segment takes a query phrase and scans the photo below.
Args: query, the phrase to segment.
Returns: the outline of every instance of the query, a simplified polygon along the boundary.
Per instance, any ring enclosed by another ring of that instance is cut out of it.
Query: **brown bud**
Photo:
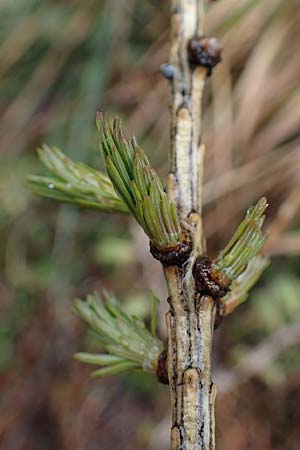
[[[224,274],[216,269],[213,265],[211,261],[208,257],[201,257],[196,260],[193,269],[193,274],[195,281],[197,291],[203,295],[208,295],[216,299],[223,297],[228,292],[231,282]]]
[[[165,350],[161,352],[158,358],[157,366],[156,371],[157,380],[163,384],[169,384],[168,374],[167,367],[167,351]]]
[[[150,244],[150,251],[153,257],[161,262],[164,266],[173,266],[171,265],[181,266],[188,258],[191,252],[192,248],[192,243],[190,235],[187,231],[183,231],[182,236],[182,241],[177,244],[173,246],[163,247],[159,247],[155,246],[151,241]]]
[[[190,66],[193,69],[199,66],[206,67],[207,69],[207,75],[210,76],[214,67],[222,61],[221,54],[223,46],[216,38],[209,38],[202,36],[203,37],[195,38],[191,39],[188,45],[188,58]]]

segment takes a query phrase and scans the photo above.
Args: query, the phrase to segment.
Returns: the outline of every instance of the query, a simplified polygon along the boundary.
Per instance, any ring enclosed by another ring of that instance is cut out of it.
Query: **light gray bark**
[[[193,241],[193,250],[190,258],[182,268],[174,266],[165,268],[165,274],[168,286],[170,309],[166,317],[168,332],[168,371],[171,393],[172,421],[171,442],[172,450],[213,450],[215,446],[215,427],[214,416],[216,388],[211,379],[211,350],[213,338],[215,304],[213,298],[205,296],[201,297],[197,294],[192,273],[192,269],[195,258],[205,253],[201,213],[204,147],[201,143],[201,103],[206,74],[206,69],[201,67],[191,70],[188,63],[187,50],[189,39],[203,35],[203,21],[204,13],[202,0],[172,0],[170,64],[174,67],[174,76],[171,82],[172,86],[171,109],[172,116],[171,133],[171,172],[169,176],[168,189],[169,194],[177,206],[181,222],[191,230]]]

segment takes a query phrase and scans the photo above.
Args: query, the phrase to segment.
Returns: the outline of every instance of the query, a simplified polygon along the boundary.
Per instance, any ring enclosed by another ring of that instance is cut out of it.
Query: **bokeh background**
[[[121,449],[166,450],[169,438],[169,388],[157,384],[152,376],[138,373],[94,382],[89,379],[90,369],[72,360],[74,351],[91,349],[92,344],[84,326],[72,311],[72,299],[103,287],[114,290],[126,307],[147,319],[149,311],[149,293],[152,289],[161,299],[160,336],[165,337],[163,314],[166,308],[166,292],[159,265],[149,257],[147,243],[141,231],[128,218],[109,216],[33,197],[26,187],[26,174],[44,172],[36,157],[35,148],[43,142],[56,145],[73,158],[101,168],[95,125],[95,111],[99,109],[120,114],[129,133],[135,133],[163,178],[168,172],[169,85],[158,69],[168,59],[169,3],[156,0],[0,0],[0,293],[0,446],[2,450],[97,450]],[[217,437],[219,450],[299,450],[300,434],[300,223],[300,86],[300,0],[220,0],[208,2],[207,34],[220,36],[225,46],[224,60],[209,80],[205,97],[204,140],[207,146],[204,199],[205,227],[209,250],[212,255],[225,243],[249,205],[265,194],[270,204],[266,226],[270,235],[266,250],[272,256],[272,262],[248,302],[225,321],[215,334],[214,377],[219,387],[217,406]]]

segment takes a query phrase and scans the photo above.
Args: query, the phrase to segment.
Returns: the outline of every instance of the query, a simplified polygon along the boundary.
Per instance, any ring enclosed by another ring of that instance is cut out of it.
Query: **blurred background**
[[[164,314],[166,308],[166,291],[159,264],[149,258],[147,241],[140,230],[126,217],[105,215],[33,197],[26,187],[26,174],[44,172],[36,157],[35,148],[42,143],[54,144],[73,158],[101,168],[95,125],[95,113],[98,109],[120,114],[129,133],[135,133],[163,178],[168,172],[167,156],[169,141],[168,84],[158,69],[168,59],[169,4],[158,0],[0,0],[0,7],[0,303],[0,447],[4,450],[93,450],[125,449],[164,450],[169,447],[169,395],[167,386],[158,386],[152,375],[136,374],[96,381],[89,378],[90,369],[72,360],[74,351],[90,350],[93,346],[84,326],[72,311],[72,300],[102,287],[114,290],[128,310],[147,318],[149,311],[149,293],[152,289],[161,299],[160,336],[165,339]],[[247,302],[217,330],[215,340],[214,377],[219,389],[217,404],[217,441],[219,450],[299,450],[300,434],[300,222],[300,85],[300,0],[219,0],[208,2],[207,34],[218,36],[224,43],[224,60],[208,81],[205,99],[204,140],[207,146],[204,199],[205,228],[211,256],[226,242],[247,208],[261,196],[266,194],[270,204],[267,220],[269,239],[266,250],[272,256],[272,263]]]

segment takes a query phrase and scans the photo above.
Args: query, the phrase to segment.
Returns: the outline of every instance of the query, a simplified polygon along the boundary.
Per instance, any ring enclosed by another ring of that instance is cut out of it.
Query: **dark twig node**
[[[161,352],[158,358],[157,366],[156,371],[157,380],[163,384],[169,384],[168,374],[167,367],[167,351],[165,350],[162,352]]]
[[[187,231],[182,231],[182,241],[173,246],[162,247],[158,247],[154,245],[152,241],[150,241],[150,251],[153,257],[161,262],[164,266],[173,266],[171,265],[181,266],[187,260],[190,255],[192,248],[192,243],[190,235]]]
[[[193,274],[195,281],[197,291],[202,295],[208,295],[216,299],[221,298],[228,292],[231,282],[224,274],[216,269],[208,257],[201,257],[196,260],[193,269]]]
[[[203,37],[195,38],[191,39],[188,45],[188,57],[189,63],[191,68],[194,69],[199,66],[206,67],[207,69],[207,75],[210,76],[214,67],[222,61],[221,54],[223,46],[216,38],[209,38],[202,36]]]

